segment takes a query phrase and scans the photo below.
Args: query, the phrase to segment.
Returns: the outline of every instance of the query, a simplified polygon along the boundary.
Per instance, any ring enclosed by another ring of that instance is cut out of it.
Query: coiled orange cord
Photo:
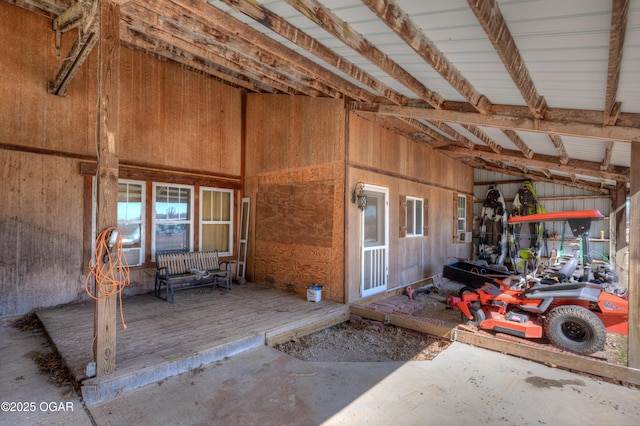
[[[126,258],[123,254],[121,233],[117,227],[109,227],[100,233],[96,241],[94,253],[89,263],[90,270],[85,281],[85,289],[88,295],[95,300],[104,300],[115,294],[119,294],[120,310],[121,321],[123,329],[127,328],[124,319],[122,304],[122,290],[130,284],[129,269]],[[118,231],[117,241],[112,249],[109,248],[108,243],[112,231]],[[96,292],[91,292],[91,278],[94,278]]]

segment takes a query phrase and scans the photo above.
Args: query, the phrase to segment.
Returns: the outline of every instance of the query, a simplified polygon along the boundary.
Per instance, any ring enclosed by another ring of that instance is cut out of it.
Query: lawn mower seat
[[[553,284],[557,284],[568,280],[572,276],[576,269],[578,265],[578,259],[576,255],[568,260],[566,262],[561,268],[556,271],[552,270],[546,271],[547,272],[545,277],[541,279],[540,283],[549,285]]]

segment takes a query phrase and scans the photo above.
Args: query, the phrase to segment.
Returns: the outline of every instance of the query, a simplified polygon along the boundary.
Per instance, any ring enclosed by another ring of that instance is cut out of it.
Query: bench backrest
[[[156,256],[157,268],[167,268],[168,275],[178,275],[192,272],[195,269],[199,271],[209,271],[220,270],[220,265],[217,251],[210,251],[206,252],[192,252],[170,253],[158,253]]]

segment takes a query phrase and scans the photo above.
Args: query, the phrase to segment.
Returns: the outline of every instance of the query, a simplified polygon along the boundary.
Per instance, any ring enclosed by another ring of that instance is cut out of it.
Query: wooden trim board
[[[424,323],[413,317],[376,311],[361,306],[351,305],[351,313],[362,317],[429,334],[435,336],[491,350],[572,371],[585,373],[629,384],[640,385],[640,370],[623,366],[616,365],[564,352],[557,352],[502,339],[496,337]]]

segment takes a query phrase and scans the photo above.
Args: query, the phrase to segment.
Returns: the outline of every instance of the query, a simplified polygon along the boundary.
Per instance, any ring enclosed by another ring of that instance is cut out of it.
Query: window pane
[[[156,190],[156,219],[175,220],[189,220],[191,216],[189,209],[190,206],[191,188],[183,188],[162,186],[158,186]]]
[[[224,224],[203,224],[202,227],[202,243],[201,241],[202,250],[207,251],[211,251],[216,250],[220,252],[230,252],[229,242],[230,238],[230,225]]]
[[[155,240],[156,242],[156,252],[160,252],[170,250],[175,250],[190,251],[189,239],[190,233],[190,224],[161,224],[156,226]]]
[[[414,204],[415,206],[415,200],[411,199],[407,199],[407,234],[410,235],[414,235],[415,233],[415,209]]]
[[[423,218],[423,201],[421,200],[416,200],[415,203],[415,232],[413,232],[417,235],[422,235],[422,231],[423,225],[422,226]]]
[[[141,220],[142,204],[142,187],[140,184],[122,183],[118,183],[118,220],[120,221]]]
[[[215,194],[211,191],[202,191],[202,206],[201,221],[210,221],[214,220],[213,217],[213,199]]]
[[[127,248],[134,247],[141,247],[141,224],[124,224],[119,226],[122,234],[122,243],[123,247]]]

